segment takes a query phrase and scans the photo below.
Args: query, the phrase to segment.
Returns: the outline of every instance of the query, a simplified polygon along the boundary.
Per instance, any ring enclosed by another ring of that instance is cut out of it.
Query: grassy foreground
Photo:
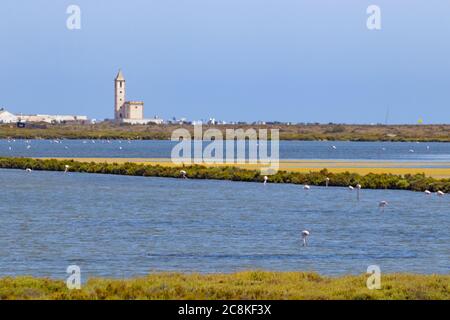
[[[450,299],[450,275],[429,275],[397,274],[381,275],[381,290],[370,290],[366,288],[367,275],[338,277],[334,278],[324,277],[314,273],[249,271],[231,274],[187,274],[169,273],[153,274],[140,278],[122,280],[102,279],[89,279],[80,290],[68,290],[64,281],[29,277],[6,278],[0,279],[0,299],[143,299],[272,299],[276,300],[287,299],[371,299],[446,300]]]
[[[67,164],[70,172],[79,172],[107,174],[180,178],[180,169],[186,170],[188,179],[208,179],[253,182],[262,182],[264,178],[260,171],[228,166],[210,167],[196,165],[179,167],[141,164],[128,162],[124,163],[112,163],[84,162],[69,160],[19,158],[0,157],[0,168],[21,169],[29,168],[33,170],[64,171]],[[398,175],[383,173],[371,173],[364,175],[347,172],[334,173],[325,169],[307,173],[299,172],[280,171],[269,177],[269,183],[281,183],[304,184],[324,186],[328,177],[330,186],[342,186],[342,187],[361,185],[363,189],[393,189],[419,191],[429,190],[433,192],[441,191],[446,193],[450,193],[450,179],[437,179],[420,174],[412,174]]]

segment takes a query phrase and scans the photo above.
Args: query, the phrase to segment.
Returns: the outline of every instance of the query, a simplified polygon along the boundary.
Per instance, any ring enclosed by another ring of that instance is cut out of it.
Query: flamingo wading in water
[[[311,233],[307,230],[303,230],[301,233],[303,244],[303,246],[307,246],[307,238],[310,234]]]
[[[383,200],[384,201],[380,201],[379,203],[379,207],[382,211],[383,212],[384,212],[384,208],[388,205],[388,202]]]

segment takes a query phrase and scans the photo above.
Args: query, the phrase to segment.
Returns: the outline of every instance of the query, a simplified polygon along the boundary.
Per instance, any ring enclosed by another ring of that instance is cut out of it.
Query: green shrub
[[[208,167],[197,165],[178,167],[170,167],[127,162],[122,164],[112,163],[81,162],[69,160],[18,158],[0,157],[0,168],[23,169],[30,168],[34,170],[65,171],[65,165],[69,165],[69,171],[76,172],[123,175],[180,178],[180,169],[186,170],[188,178],[195,179],[206,179],[227,180],[249,182],[263,182],[263,175],[257,170],[251,170],[228,166]],[[268,182],[275,183],[305,184],[323,186],[328,177],[330,186],[345,186],[361,184],[362,188],[371,189],[396,189],[418,191],[429,190],[433,192],[440,190],[446,193],[450,192],[450,179],[436,179],[420,174],[411,175],[375,174],[371,173],[363,176],[355,173],[346,172],[340,173],[330,173],[325,169],[318,172],[303,173],[280,171],[270,177]]]

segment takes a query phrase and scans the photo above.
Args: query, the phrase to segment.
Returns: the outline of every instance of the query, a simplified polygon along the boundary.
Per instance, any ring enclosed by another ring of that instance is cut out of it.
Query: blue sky
[[[395,1],[331,0],[107,0],[1,0],[0,17],[0,105],[13,112],[35,113],[83,114],[99,119],[113,117],[113,78],[121,67],[127,82],[127,100],[145,100],[145,116],[176,117],[203,119],[213,117],[225,120],[271,120],[303,122],[383,123],[389,107],[389,123],[416,123],[420,117],[426,123],[450,123],[450,2],[441,0],[399,0]],[[366,27],[366,8],[372,4],[380,5],[382,12],[382,31],[369,31]],[[81,7],[81,30],[67,30],[66,25],[66,9],[72,3]]]

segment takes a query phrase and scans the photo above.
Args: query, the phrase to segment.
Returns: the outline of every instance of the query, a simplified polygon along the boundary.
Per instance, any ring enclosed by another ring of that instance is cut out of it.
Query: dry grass
[[[433,299],[446,300],[450,299],[450,275],[428,275],[398,274],[382,275],[380,290],[369,290],[366,286],[366,275],[329,278],[320,276],[316,273],[249,271],[231,274],[190,274],[168,273],[153,274],[145,277],[125,280],[99,279],[90,279],[83,285],[81,290],[67,290],[64,281],[29,277],[6,278],[0,279],[0,299],[226,299],[361,299],[404,299],[413,300]]]

